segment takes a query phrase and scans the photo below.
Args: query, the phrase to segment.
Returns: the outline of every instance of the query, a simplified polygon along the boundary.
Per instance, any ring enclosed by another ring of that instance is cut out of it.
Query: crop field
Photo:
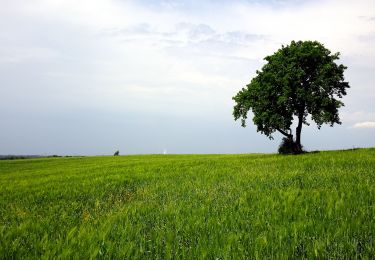
[[[293,156],[264,154],[222,155],[152,155],[136,156],[28,159],[0,161],[0,258],[124,258],[157,259],[183,258],[196,259],[331,258],[375,258],[375,148],[343,151],[330,151]]]

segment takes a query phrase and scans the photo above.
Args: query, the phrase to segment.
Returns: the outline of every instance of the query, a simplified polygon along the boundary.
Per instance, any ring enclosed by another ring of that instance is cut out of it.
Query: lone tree
[[[301,134],[303,124],[308,125],[307,116],[311,114],[311,119],[316,123],[319,130],[324,122],[332,126],[336,123],[341,124],[337,109],[344,105],[339,99],[346,95],[346,90],[350,85],[344,81],[344,71],[347,67],[341,64],[339,65],[334,62],[339,59],[340,52],[333,54],[320,43],[316,41],[292,41],[289,46],[284,46],[272,55],[265,57],[266,62],[261,71],[256,71],[256,75],[247,86],[240,91],[233,98],[235,104],[233,113],[235,120],[241,119],[241,125],[245,128],[249,109],[254,113],[253,121],[258,131],[273,139],[272,134],[277,131],[284,135],[286,140],[292,143],[292,153],[302,153]],[[295,140],[292,129],[293,119],[297,119],[297,126],[295,132]]]

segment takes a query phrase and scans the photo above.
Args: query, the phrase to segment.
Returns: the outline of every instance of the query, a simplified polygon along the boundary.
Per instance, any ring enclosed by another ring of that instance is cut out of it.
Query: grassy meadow
[[[347,151],[330,151],[293,156],[253,154],[233,155],[154,155],[134,156],[30,159],[0,161],[0,258],[125,258],[156,259],[184,258],[195,259],[334,258],[375,258],[375,149],[359,149]]]

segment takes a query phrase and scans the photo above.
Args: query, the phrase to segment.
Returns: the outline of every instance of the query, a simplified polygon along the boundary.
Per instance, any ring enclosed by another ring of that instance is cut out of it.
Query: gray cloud
[[[375,43],[375,31],[367,34],[365,34],[358,36],[358,39],[362,42],[364,42]]]
[[[243,31],[232,31],[220,32],[205,24],[179,23],[175,24],[171,30],[160,30],[146,23],[142,23],[123,28],[113,28],[101,30],[100,34],[109,37],[114,37],[124,42],[134,41],[138,41],[149,44],[154,47],[159,47],[164,49],[169,52],[179,52],[193,53],[206,56],[218,56],[230,58],[247,58],[247,57],[235,54],[238,49],[243,48],[249,48],[258,42],[267,42],[271,41],[267,35],[254,34]]]
[[[153,34],[157,35],[160,33],[153,29],[152,29],[150,25],[147,23],[141,23],[130,26],[126,28],[110,28],[102,29],[99,34],[100,35],[116,37],[126,36],[141,35],[153,35]]]
[[[359,16],[360,19],[367,21],[375,21],[375,15],[373,16]]]
[[[242,31],[229,31],[222,33],[218,32],[208,25],[206,24],[179,23],[175,24],[174,28],[168,31],[159,30],[147,23],[140,23],[124,28],[109,28],[101,30],[100,35],[115,37],[131,38],[137,36],[141,36],[150,38],[155,37],[160,37],[166,41],[174,39],[178,35],[187,37],[188,42],[213,41],[223,42],[227,43],[247,45],[256,41],[266,39],[266,35],[253,34]]]
[[[299,6],[314,1],[310,0],[215,0],[217,1],[211,0],[200,1],[190,0],[163,0],[159,1],[149,0],[138,0],[138,2],[149,7],[150,8],[160,10],[171,10],[175,9],[182,10],[190,10],[188,11],[196,10],[200,10],[208,8],[212,8],[214,6],[226,5],[241,4],[260,4],[265,5],[271,8],[287,8],[288,6],[295,5]]]

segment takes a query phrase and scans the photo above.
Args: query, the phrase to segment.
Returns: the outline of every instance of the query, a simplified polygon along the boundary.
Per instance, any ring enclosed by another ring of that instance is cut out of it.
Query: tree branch
[[[278,130],[280,133],[289,138],[293,137],[291,136],[293,135],[289,134],[281,129],[277,128],[275,129]]]

